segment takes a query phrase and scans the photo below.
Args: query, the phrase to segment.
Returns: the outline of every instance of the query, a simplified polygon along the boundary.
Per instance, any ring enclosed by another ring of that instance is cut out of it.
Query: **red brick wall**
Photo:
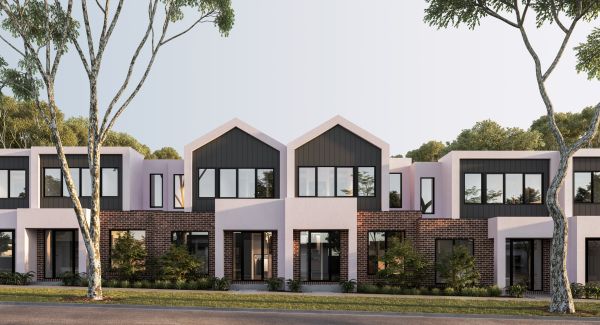
[[[171,235],[173,231],[205,231],[209,232],[209,275],[215,275],[214,262],[215,241],[214,226],[214,213],[186,212],[149,211],[101,211],[101,250],[103,274],[109,275],[110,235],[111,230],[146,230],[146,246],[148,254],[148,258],[156,258],[166,252],[171,245]]]
[[[340,230],[340,281],[344,281],[348,280],[348,230]],[[300,279],[300,232],[303,230],[293,230],[293,273],[294,279]],[[318,281],[314,281],[310,282],[305,282],[305,284],[323,284],[328,282]]]
[[[224,277],[228,279],[233,279],[233,231],[224,231]],[[272,247],[271,251],[272,259],[272,271],[273,277],[277,277],[278,273],[278,236],[277,231],[272,231]],[[257,281],[235,281],[235,283],[251,283]]]

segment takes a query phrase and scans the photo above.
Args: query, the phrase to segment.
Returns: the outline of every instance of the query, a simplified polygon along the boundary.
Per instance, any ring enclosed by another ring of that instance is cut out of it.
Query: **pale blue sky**
[[[488,18],[476,32],[463,29],[435,30],[422,22],[425,1],[380,0],[367,2],[354,0],[232,0],[237,19],[229,38],[222,38],[213,26],[205,25],[163,49],[144,88],[117,123],[116,130],[126,131],[154,149],[171,145],[181,152],[185,144],[234,117],[238,117],[282,142],[287,143],[336,114],[342,115],[390,143],[392,153],[404,153],[431,139],[450,140],[462,129],[472,126],[476,121],[491,118],[507,126],[529,127],[530,121],[544,113],[534,80],[531,62],[522,45],[517,31]],[[101,89],[114,89],[124,76],[127,61],[134,45],[130,40],[141,37],[144,12],[139,3],[131,2],[125,8],[126,20],[122,20],[104,64]],[[573,52],[568,52],[549,86],[558,111],[578,110],[600,99],[599,84],[575,73]],[[58,103],[67,116],[87,114],[87,88],[80,64],[72,52],[63,63],[57,91]],[[557,46],[558,29],[551,28],[534,34],[534,41],[547,61]],[[585,38],[591,27],[582,24],[570,45],[574,46]],[[99,94],[106,103],[108,90]]]

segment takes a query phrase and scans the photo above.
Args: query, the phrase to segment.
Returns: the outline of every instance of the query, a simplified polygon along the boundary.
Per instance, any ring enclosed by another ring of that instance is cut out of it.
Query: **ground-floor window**
[[[450,257],[453,253],[456,248],[460,246],[466,247],[469,252],[474,256],[474,241],[471,239],[436,239],[435,244],[435,256],[436,266],[438,263],[442,263]],[[436,267],[436,273],[435,278],[437,284],[443,284],[447,282],[446,278],[445,278],[438,272]]]
[[[110,245],[111,253],[108,255],[111,256],[112,252],[119,238],[120,238],[126,234],[130,234],[133,239],[139,241],[146,248],[145,240],[146,236],[146,230],[111,230],[110,233]],[[110,269],[120,267],[110,259]]]
[[[44,262],[45,278],[56,278],[66,272],[76,272],[77,241],[76,230],[46,230],[45,233],[45,249],[44,247],[45,257]]]
[[[14,230],[0,230],[0,272],[14,272]]]
[[[340,231],[302,231],[300,234],[300,275],[302,281],[339,281],[340,277]]]
[[[273,262],[272,258],[273,250],[273,240],[272,232],[233,232],[233,280],[263,280],[273,277],[272,266]]]
[[[509,285],[517,285],[515,284],[525,285],[530,290],[543,290],[542,258],[543,250],[542,239],[506,239],[506,283]]]
[[[177,245],[181,245],[186,246],[191,255],[195,256],[201,263],[200,269],[199,271],[201,274],[208,275],[209,265],[209,236],[208,232],[189,232],[177,231],[172,233],[172,242]]]
[[[383,261],[383,257],[388,248],[401,241],[404,239],[404,231],[372,231],[368,233],[368,259],[367,270],[369,275],[374,275],[380,270],[385,269],[385,262]]]
[[[594,238],[592,239],[586,239],[586,282],[600,282],[600,238]]]

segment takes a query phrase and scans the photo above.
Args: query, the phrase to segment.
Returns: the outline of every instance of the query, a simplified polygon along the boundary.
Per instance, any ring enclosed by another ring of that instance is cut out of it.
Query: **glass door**
[[[75,230],[45,230],[45,278],[56,278],[66,272],[71,272],[75,273],[75,259],[77,246],[76,243],[76,235]]]
[[[542,240],[538,239],[508,239],[506,243],[507,265],[507,284],[512,285],[520,284],[525,286],[530,290],[539,291],[543,290],[542,283],[543,285],[542,262]]]

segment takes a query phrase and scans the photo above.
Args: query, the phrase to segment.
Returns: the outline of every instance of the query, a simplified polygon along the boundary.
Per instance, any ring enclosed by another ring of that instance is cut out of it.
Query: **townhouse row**
[[[546,191],[559,161],[559,153],[551,151],[453,151],[436,162],[413,162],[406,158],[391,158],[388,144],[344,118],[336,116],[288,144],[284,145],[241,121],[234,119],[185,146],[183,160],[144,160],[143,156],[130,148],[103,147],[101,162],[101,247],[104,275],[110,277],[110,251],[115,239],[127,232],[144,242],[150,256],[160,256],[174,243],[183,244],[202,261],[202,272],[208,275],[230,278],[237,287],[260,288],[265,279],[276,277],[303,280],[305,290],[337,290],[339,280],[356,279],[360,284],[377,281],[376,272],[386,267],[381,258],[393,241],[409,239],[433,266],[460,244],[467,247],[476,258],[482,284],[501,287],[522,282],[531,290],[549,291],[549,263],[552,223],[544,203]],[[35,272],[37,281],[54,280],[65,271],[82,272],[86,270],[86,253],[54,149],[50,147],[34,147],[30,149],[0,149],[0,271]],[[576,282],[600,281],[600,150],[587,149],[576,152],[559,195],[560,203],[569,218],[570,233],[568,263],[569,278]],[[65,148],[75,185],[85,208],[89,208],[90,180],[85,147]],[[445,280],[431,267],[423,285],[442,286]]]

